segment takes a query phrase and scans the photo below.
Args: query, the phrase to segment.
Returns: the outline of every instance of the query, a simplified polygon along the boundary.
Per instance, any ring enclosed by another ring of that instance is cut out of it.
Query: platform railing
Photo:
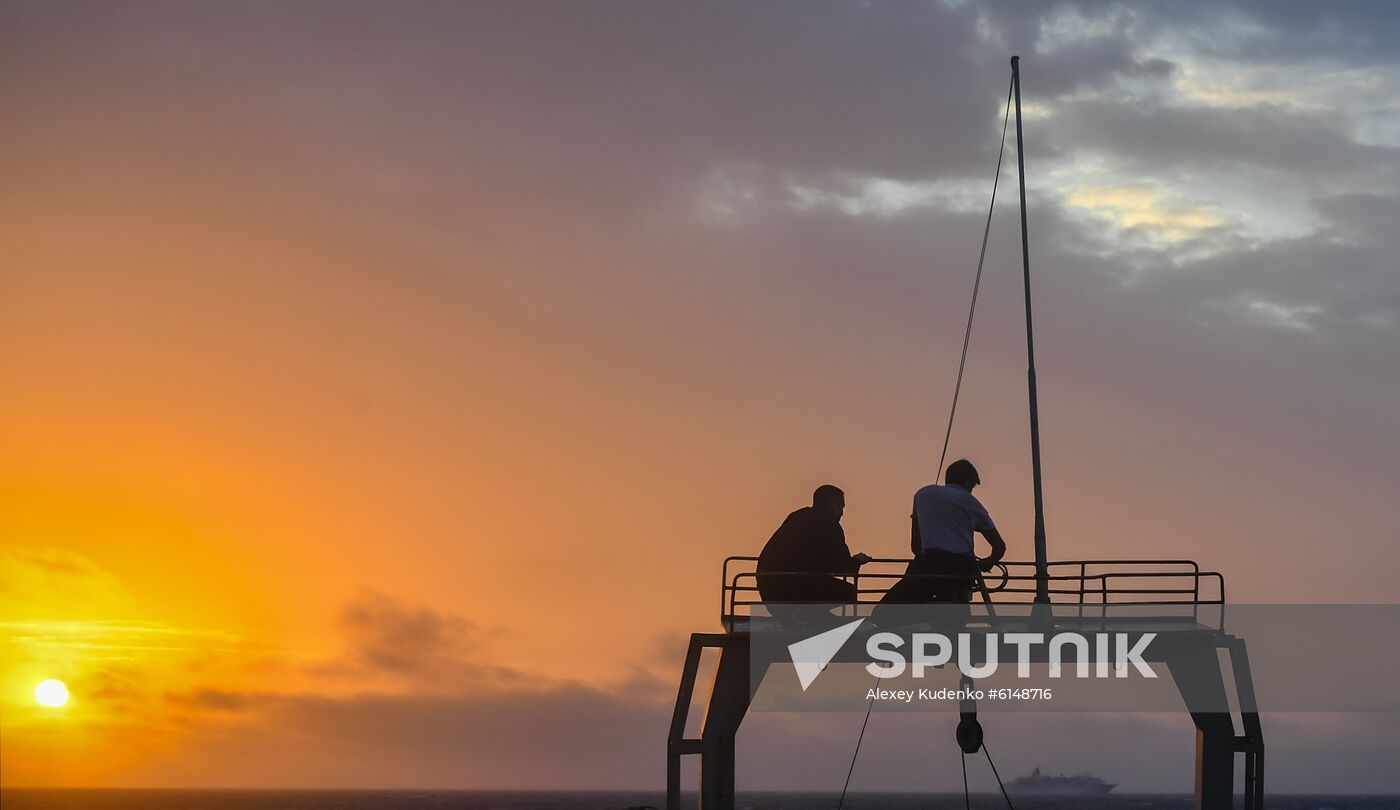
[[[1192,606],[1225,604],[1224,575],[1213,571],[1203,571],[1195,560],[1088,559],[1048,562],[1048,591],[1052,605],[1088,608],[1155,606]],[[721,619],[728,629],[735,619],[751,616],[753,607],[764,605],[757,585],[756,556],[732,556],[724,559],[722,576]],[[1003,561],[990,573],[979,576],[973,586],[990,604],[1032,604],[1036,593],[1036,573],[1033,561]],[[874,558],[855,573],[836,572],[816,575],[840,578],[856,586],[856,605],[878,603],[888,589],[903,577],[909,558]],[[920,574],[919,579],[959,581],[966,584],[967,576]],[[815,572],[769,572],[776,577],[812,576]]]

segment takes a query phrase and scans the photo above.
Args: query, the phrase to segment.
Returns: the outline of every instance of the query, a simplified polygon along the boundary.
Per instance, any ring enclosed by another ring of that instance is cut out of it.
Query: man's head
[[[844,491],[833,485],[825,484],[818,487],[813,494],[812,506],[816,509],[831,514],[839,521],[843,515],[845,504]]]
[[[958,486],[971,492],[980,482],[980,478],[976,469],[971,462],[965,459],[960,459],[947,466],[945,473],[945,481],[946,485]]]

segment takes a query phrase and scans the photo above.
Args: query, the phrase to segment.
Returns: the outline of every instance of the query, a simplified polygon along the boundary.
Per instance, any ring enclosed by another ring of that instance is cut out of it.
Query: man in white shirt
[[[911,546],[914,556],[903,577],[882,597],[882,603],[969,603],[978,571],[987,572],[1005,555],[1006,546],[985,507],[972,495],[972,490],[981,482],[977,470],[968,460],[961,459],[950,464],[945,473],[945,485],[927,485],[915,494],[912,517]],[[991,547],[991,556],[977,558],[974,547],[974,533],[982,533]]]

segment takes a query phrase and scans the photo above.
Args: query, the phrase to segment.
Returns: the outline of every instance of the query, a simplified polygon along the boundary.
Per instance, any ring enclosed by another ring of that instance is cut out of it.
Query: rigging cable
[[[961,752],[961,757],[962,773],[964,789],[965,803],[965,810],[970,810],[970,793],[967,775],[966,756],[966,752]]]
[[[871,713],[873,707],[874,697],[872,696],[869,701],[867,707],[860,731],[847,773],[839,801],[837,810],[843,810],[844,801],[846,797],[850,782],[863,738]]]
[[[1012,88],[1009,87],[998,158],[994,178],[991,197],[982,240],[961,353],[957,376],[942,449],[936,473],[941,475],[948,448],[960,393],[970,341],[971,333],[980,287],[999,179],[1005,148],[1007,125],[1011,108]]]
[[[982,749],[987,758],[1002,794],[1010,810],[1014,810],[1014,806],[1011,801],[994,763],[984,741],[983,740]],[[966,790],[966,781],[965,783],[965,792]]]
[[[1014,807],[987,748],[984,741],[980,747],[988,761],[1009,810],[1014,810]],[[965,803],[966,810],[970,810],[970,791],[968,782],[966,760],[967,754],[962,751],[961,756]]]
[[[1014,82],[1009,87],[991,196],[981,245],[954,391],[941,453],[935,475],[941,474],[948,448],[965,368],[973,322],[984,265],[999,179],[1005,151],[1007,126],[1009,121]],[[838,803],[837,810],[843,810],[851,778],[873,707],[873,696],[868,704]],[[964,754],[964,780],[965,794],[967,789],[965,758]]]

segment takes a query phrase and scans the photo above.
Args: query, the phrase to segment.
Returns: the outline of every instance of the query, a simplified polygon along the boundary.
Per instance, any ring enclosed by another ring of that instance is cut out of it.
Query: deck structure
[[[1199,810],[1233,809],[1236,755],[1242,755],[1245,810],[1263,810],[1264,746],[1245,641],[1224,631],[1225,582],[1223,576],[1188,560],[1078,560],[1049,562],[1039,578],[1034,562],[1009,562],[979,587],[980,599],[975,606],[976,623],[997,632],[1084,630],[1142,632],[1147,628],[1158,635],[1146,660],[1165,664],[1196,727],[1195,806]],[[750,676],[780,661],[754,662],[753,634],[773,622],[758,596],[754,557],[729,557],[723,565],[720,620],[723,632],[691,634],[667,742],[667,810],[681,810],[681,760],[698,755],[700,772],[698,794],[700,810],[733,810],[735,804],[736,736],[760,683]],[[853,615],[870,607],[901,574],[907,559],[876,559],[848,579],[857,586],[858,604],[847,609]],[[717,650],[718,658],[698,737],[685,736],[703,651]],[[868,664],[863,645],[847,645],[836,661]],[[1229,661],[1229,681],[1221,664],[1222,656]],[[1236,712],[1219,710],[1234,704]]]

